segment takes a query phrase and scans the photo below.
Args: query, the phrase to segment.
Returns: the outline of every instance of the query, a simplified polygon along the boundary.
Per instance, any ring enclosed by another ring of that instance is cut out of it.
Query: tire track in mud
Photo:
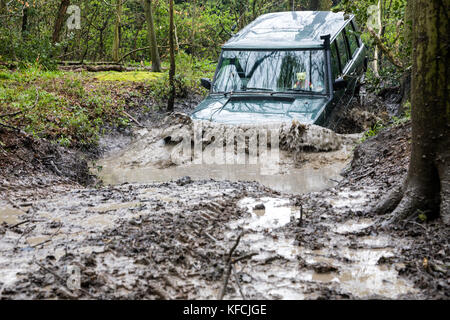
[[[368,298],[376,293],[385,298],[397,298],[404,294],[416,294],[411,284],[399,279],[394,266],[376,266],[380,258],[388,259],[393,253],[388,236],[370,236],[364,230],[372,221],[355,218],[350,222],[340,216],[346,206],[354,209],[364,205],[376,190],[367,190],[355,195],[346,190],[337,191],[326,200],[319,193],[308,201],[275,192],[256,183],[199,181],[184,178],[170,183],[139,185],[126,185],[90,190],[75,190],[64,195],[35,202],[19,219],[34,221],[4,232],[0,241],[1,261],[0,291],[3,298],[64,299],[86,298],[113,299],[216,299],[222,289],[226,257],[237,236],[243,230],[247,230],[234,254],[235,258],[248,256],[234,264],[235,270],[225,293],[226,299],[242,299],[236,283],[241,286],[246,298],[266,299]],[[71,278],[70,269],[75,266],[79,269],[81,290],[71,289],[63,282]],[[325,211],[317,213],[311,210],[317,206],[316,200]],[[302,225],[298,226],[300,205],[303,209]]]

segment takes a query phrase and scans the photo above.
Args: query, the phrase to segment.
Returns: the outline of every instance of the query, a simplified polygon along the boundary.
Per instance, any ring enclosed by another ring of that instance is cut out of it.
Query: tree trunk
[[[287,0],[287,10],[289,11],[293,11],[293,9],[292,0]]]
[[[198,1],[194,0],[192,2],[192,20],[191,39],[191,55],[195,57],[196,46],[195,41],[196,22],[197,6],[197,2]]]
[[[120,56],[120,31],[121,25],[122,5],[122,0],[117,0],[116,5],[116,20],[114,30],[114,35],[113,46],[112,57],[114,61],[118,61],[120,59],[119,54]]]
[[[314,11],[318,11],[319,9],[320,1],[318,0],[310,0],[310,5],[309,10]]]
[[[146,18],[148,35],[148,40],[150,48],[150,52],[152,63],[152,72],[161,72],[161,65],[159,53],[157,45],[156,35],[155,31],[153,15],[152,2],[151,0],[143,0],[144,9]]]
[[[170,112],[174,111],[174,104],[176,91],[174,78],[176,65],[175,64],[175,57],[174,34],[174,7],[173,0],[170,0],[169,18],[170,22],[169,29],[169,35],[170,57],[170,69],[169,74],[170,92],[167,110]]]
[[[0,0],[0,15],[5,15],[6,13],[6,0]]]
[[[25,39],[27,38],[26,35],[28,28],[28,18],[29,8],[24,5],[23,11],[22,22],[21,30],[22,38]]]
[[[332,3],[330,0],[311,0],[309,10],[314,11],[326,11],[330,10]]]
[[[52,43],[54,44],[58,42],[63,24],[64,23],[64,19],[67,9],[70,4],[70,0],[62,0],[60,4],[57,16],[55,21],[53,34],[52,37]]]
[[[413,5],[412,11],[413,17],[413,49],[412,88],[411,100],[412,106],[412,148],[410,164],[407,177],[402,189],[391,192],[386,198],[381,201],[375,209],[375,213],[383,213],[394,207],[395,209],[387,223],[396,223],[409,218],[413,218],[422,213],[429,219],[435,218],[440,214],[446,224],[450,224],[450,137],[449,66],[450,26],[448,16],[450,5],[450,0],[411,0]]]
[[[373,71],[376,76],[379,77],[380,51],[379,46],[375,46],[374,51]],[[381,4],[382,0],[379,0],[377,6],[378,6],[377,17],[377,28],[378,34],[377,32],[377,37],[380,37],[381,30],[382,26],[381,17]]]

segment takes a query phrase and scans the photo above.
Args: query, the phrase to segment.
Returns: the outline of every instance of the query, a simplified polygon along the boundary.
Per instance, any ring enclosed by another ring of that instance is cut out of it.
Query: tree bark
[[[52,37],[52,43],[54,44],[58,42],[63,24],[64,23],[64,19],[67,9],[68,8],[70,4],[70,0],[62,0],[60,4],[57,16],[55,21],[53,34]]]
[[[143,0],[143,4],[146,18],[148,35],[148,40],[150,48],[150,52],[152,63],[152,72],[161,72],[161,65],[159,53],[157,43],[153,17],[152,0]]]
[[[120,58],[120,31],[121,25],[122,5],[123,5],[122,0],[117,0],[116,5],[116,20],[114,28],[114,35],[113,46],[112,57],[114,61],[118,61]]]
[[[22,22],[21,30],[22,38],[24,39],[28,38],[26,36],[26,34],[28,30],[28,18],[29,8],[24,5],[23,11]]]
[[[311,0],[310,2],[310,6],[309,10],[316,11],[326,11],[330,10],[332,3],[330,0]]]
[[[6,12],[6,0],[0,0],[0,15],[4,15]]]
[[[195,57],[195,53],[196,49],[195,40],[196,22],[197,8],[197,2],[196,0],[192,0],[192,20],[191,39],[191,55]]]
[[[388,212],[389,208],[396,207],[386,224],[397,223],[405,219],[413,218],[420,214],[425,214],[428,219],[433,219],[440,215],[446,224],[450,224],[450,136],[449,67],[450,26],[448,16],[450,9],[450,0],[411,0],[413,5],[412,11],[413,17],[413,49],[412,86],[411,102],[412,106],[412,147],[411,158],[407,177],[401,191],[395,190],[382,201],[378,205],[374,210],[379,213]]]
[[[167,110],[170,112],[174,111],[174,104],[176,91],[174,78],[176,69],[175,60],[175,56],[174,33],[174,7],[173,0],[170,0],[169,18],[170,22],[169,29],[169,35],[170,57],[170,69],[169,74],[170,92]]]

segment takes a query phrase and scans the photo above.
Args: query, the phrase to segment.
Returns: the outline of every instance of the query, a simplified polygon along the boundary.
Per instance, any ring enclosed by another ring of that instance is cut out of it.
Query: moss
[[[161,77],[164,73],[158,73],[141,71],[129,72],[125,72],[110,71],[106,72],[100,72],[95,74],[94,77],[101,81],[109,81],[132,82],[141,82],[152,81],[156,80]]]

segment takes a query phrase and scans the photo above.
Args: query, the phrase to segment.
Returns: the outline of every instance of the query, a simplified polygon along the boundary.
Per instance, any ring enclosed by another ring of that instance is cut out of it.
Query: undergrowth
[[[104,128],[109,126],[126,127],[130,125],[130,120],[123,111],[130,108],[140,108],[142,112],[150,111],[146,105],[138,101],[149,100],[153,101],[153,108],[164,108],[169,94],[168,64],[164,61],[163,66],[164,73],[154,73],[142,71],[132,72],[102,72],[98,73],[49,71],[40,65],[29,65],[14,72],[0,69],[0,124],[21,129],[37,138],[45,138],[66,147],[85,149],[96,146]],[[194,59],[190,56],[181,52],[177,57],[177,71],[175,79],[177,90],[177,98],[185,98],[190,92],[205,93],[205,89],[200,87],[200,77],[212,77],[215,67],[211,61]]]
[[[393,116],[390,121],[386,126],[382,121],[378,121],[367,131],[366,131],[361,139],[361,142],[363,142],[370,138],[375,136],[381,131],[384,129],[391,127],[400,125],[407,122],[411,120],[411,106],[410,102],[407,102],[404,106],[404,110],[405,110],[404,114],[400,117]]]

